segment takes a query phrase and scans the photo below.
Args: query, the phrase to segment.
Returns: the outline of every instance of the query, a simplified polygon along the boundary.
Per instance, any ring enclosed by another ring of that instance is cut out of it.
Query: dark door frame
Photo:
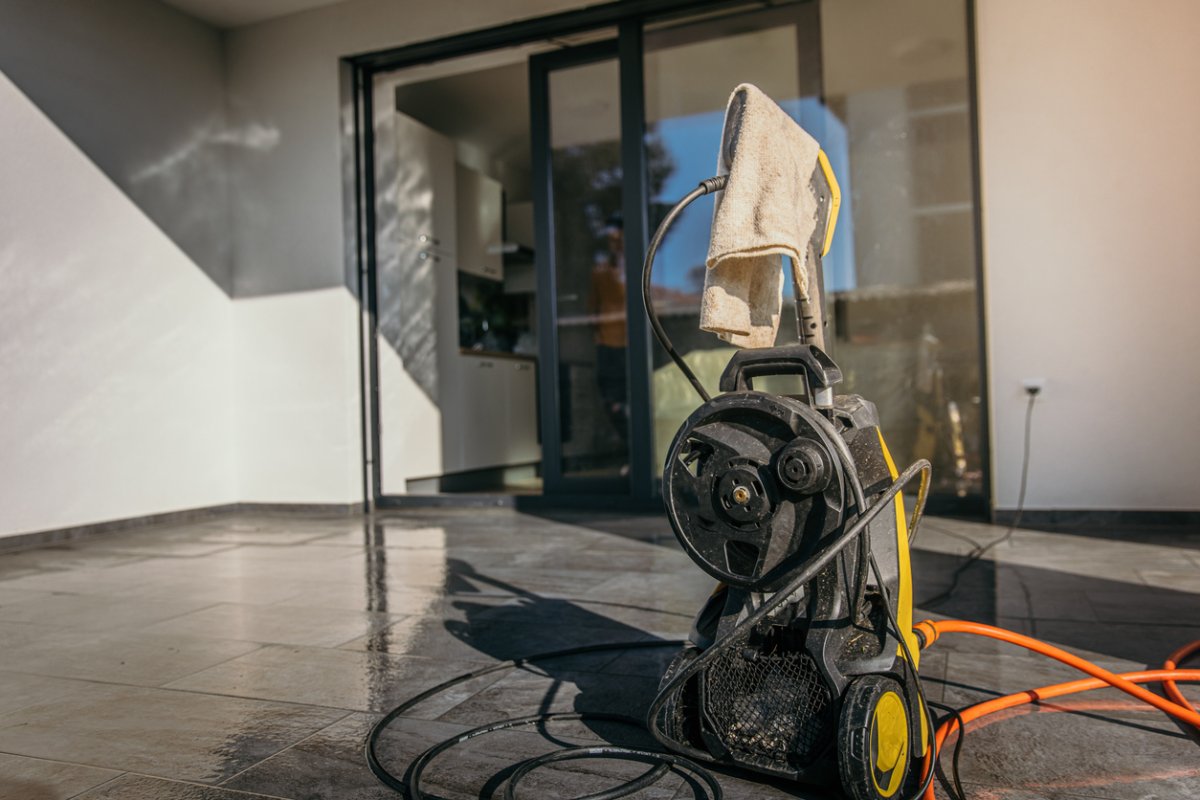
[[[378,380],[375,346],[377,311],[375,291],[375,183],[373,79],[380,72],[616,26],[621,98],[622,161],[628,171],[623,197],[626,243],[627,285],[636,286],[648,233],[645,196],[644,107],[642,76],[642,32],[646,22],[724,8],[761,8],[816,0],[620,0],[345,58],[353,94],[354,126],[355,260],[358,296],[364,312],[360,317],[364,507],[444,504],[447,497],[383,497],[379,457]],[[987,514],[992,508],[991,432],[988,399],[981,194],[979,162],[976,33],[976,0],[965,0],[967,59],[973,165],[974,221],[976,236],[976,291],[979,333],[981,410],[981,458],[984,475],[982,503],[952,504],[946,510],[975,515]],[[546,504],[646,507],[657,503],[656,479],[650,459],[653,446],[652,408],[649,403],[633,403],[630,418],[630,492],[623,503],[620,495],[586,496],[576,495],[546,496]],[[629,391],[632,398],[650,398],[650,350],[648,327],[637,291],[627,293],[629,343]],[[452,496],[448,501],[496,503],[495,497]],[[543,392],[547,381],[538,381],[543,417],[550,416]]]
[[[618,38],[532,56],[529,62],[534,205],[536,234],[535,249],[539,303],[539,398],[542,411],[539,421],[542,443],[562,441],[558,340],[557,285],[554,220],[550,212],[554,203],[551,161],[549,87],[550,74],[556,70],[608,60],[617,60],[622,170],[622,213],[625,224],[625,286],[638,287],[646,238],[646,195],[641,45],[641,23],[625,21],[618,30]],[[560,453],[543,445],[543,479],[547,495],[580,494],[623,494],[645,502],[656,495],[651,463],[653,430],[649,380],[650,358],[648,327],[638,291],[626,291],[627,349],[626,353],[627,387],[630,409],[626,422],[630,473],[624,478],[587,479],[563,476]]]

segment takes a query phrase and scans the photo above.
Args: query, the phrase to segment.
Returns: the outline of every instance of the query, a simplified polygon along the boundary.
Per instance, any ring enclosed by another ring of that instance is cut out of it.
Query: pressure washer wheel
[[[902,688],[895,680],[881,675],[866,675],[856,679],[845,692],[838,730],[838,762],[844,792],[852,800],[888,800],[898,796],[904,783],[911,757],[909,734],[908,708]]]

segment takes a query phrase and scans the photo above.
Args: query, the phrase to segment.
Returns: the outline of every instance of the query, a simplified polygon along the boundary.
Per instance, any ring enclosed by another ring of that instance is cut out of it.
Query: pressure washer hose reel
[[[919,521],[929,463],[919,462],[898,475],[882,437],[875,405],[856,395],[833,396],[842,373],[823,349],[823,327],[804,326],[802,319],[812,319],[813,303],[797,304],[798,344],[736,352],[721,377],[719,396],[709,397],[658,324],[648,290],[654,254],[668,227],[687,203],[725,184],[709,178],[667,215],[649,247],[642,289],[653,330],[705,401],[683,424],[673,440],[663,472],[664,501],[673,530],[688,556],[720,583],[698,615],[689,642],[669,665],[647,719],[651,732],[663,746],[691,758],[807,783],[840,787],[851,800],[887,800],[912,796],[922,770],[912,768],[929,748],[931,726],[917,674],[918,643],[913,635],[909,537]],[[815,231],[809,287],[820,287],[820,258],[827,248],[837,187],[824,157],[812,180],[825,216]],[[795,375],[801,388],[795,395],[774,394],[753,389],[753,380],[776,375]],[[906,520],[901,490],[919,474],[922,488],[912,520]]]

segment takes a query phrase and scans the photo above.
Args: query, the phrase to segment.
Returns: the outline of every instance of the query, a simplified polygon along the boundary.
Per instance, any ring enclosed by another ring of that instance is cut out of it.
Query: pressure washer
[[[685,553],[720,583],[699,614],[689,642],[671,662],[647,719],[650,731],[666,748],[696,759],[824,786],[838,784],[852,800],[884,800],[901,795],[912,761],[926,755],[932,726],[917,674],[919,647],[912,629],[912,588],[909,542],[919,523],[929,472],[928,462],[918,462],[899,474],[883,438],[875,405],[861,396],[833,394],[843,375],[826,351],[821,262],[832,241],[841,198],[835,175],[823,151],[810,179],[818,216],[808,247],[806,293],[792,270],[798,340],[795,344],[735,352],[720,379],[721,394],[711,398],[669,340],[655,312],[650,288],[655,252],[673,222],[690,202],[725,187],[724,175],[704,181],[667,214],[649,246],[643,278],[643,294],[652,329],[662,345],[704,400],[675,433],[661,481],[668,520]],[[754,387],[755,379],[794,375],[799,393],[777,395]],[[920,490],[912,520],[906,520],[902,491],[919,475]]]

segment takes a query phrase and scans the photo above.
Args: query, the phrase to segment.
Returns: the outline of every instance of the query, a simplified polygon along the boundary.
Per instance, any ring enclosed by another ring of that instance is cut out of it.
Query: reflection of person
[[[627,416],[626,348],[627,344],[625,271],[623,223],[617,212],[608,218],[605,230],[607,247],[605,252],[598,253],[592,271],[589,310],[594,316],[594,337],[596,348],[596,374],[600,396],[607,414],[623,443],[627,438]]]
[[[945,373],[940,359],[941,343],[930,325],[925,324],[917,355],[916,383],[917,417],[917,436],[913,448],[915,456],[928,459],[942,475],[941,468],[947,460],[952,461],[956,495],[965,497],[969,489],[965,473],[967,465],[961,415],[957,402],[947,394]]]

